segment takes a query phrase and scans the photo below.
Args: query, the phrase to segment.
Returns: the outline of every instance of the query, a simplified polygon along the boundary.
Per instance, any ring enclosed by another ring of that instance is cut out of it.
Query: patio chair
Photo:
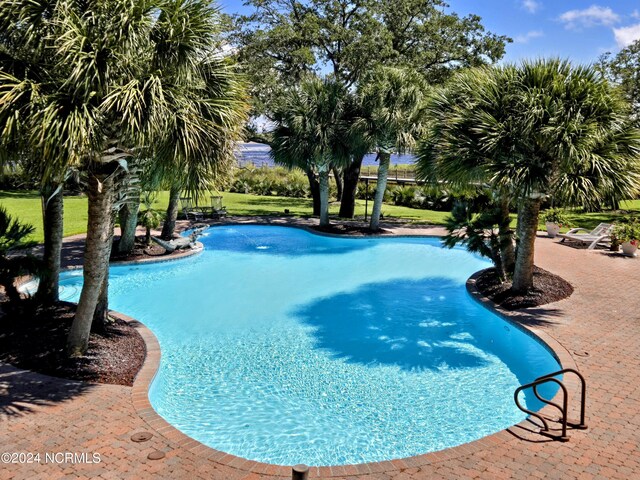
[[[574,228],[563,234],[558,234],[558,236],[562,238],[561,243],[565,242],[565,240],[572,240],[581,243],[589,243],[588,249],[594,249],[598,244],[610,239],[613,228],[613,224],[601,223],[594,229],[591,232],[584,228]],[[577,233],[583,231],[587,233]]]
[[[205,215],[203,210],[201,208],[192,206],[191,197],[180,197],[181,208],[182,214],[187,220],[192,219],[197,221],[199,220],[203,220]]]
[[[221,218],[227,215],[226,207],[222,205],[222,201],[223,197],[221,196],[211,196],[211,209],[210,214],[211,218]]]

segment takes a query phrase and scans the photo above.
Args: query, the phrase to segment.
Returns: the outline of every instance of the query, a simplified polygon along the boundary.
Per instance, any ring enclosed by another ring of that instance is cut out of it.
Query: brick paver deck
[[[355,466],[312,469],[310,477],[331,477],[372,479],[529,479],[533,478],[626,479],[640,478],[640,298],[640,259],[630,259],[602,251],[591,252],[562,245],[551,239],[540,237],[536,244],[536,264],[571,281],[576,291],[569,299],[520,314],[515,319],[556,339],[555,347],[564,358],[569,355],[588,380],[587,431],[570,431],[571,439],[568,443],[554,442],[533,434],[521,425],[469,444],[432,454],[395,461]],[[161,420],[148,406],[145,387],[151,379],[159,354],[154,338],[142,328],[150,349],[147,361],[134,387],[96,385],[57,379],[0,365],[0,450],[7,452],[40,453],[40,463],[0,463],[0,479],[117,478],[234,479],[290,478],[290,469],[251,462],[217,452],[189,439]],[[99,454],[100,463],[78,461],[46,463],[45,452],[60,452]],[[135,432],[151,432],[154,436],[148,442],[136,443],[130,439]],[[151,461],[146,457],[155,450],[165,452],[166,457]],[[412,228],[401,233],[425,233]]]

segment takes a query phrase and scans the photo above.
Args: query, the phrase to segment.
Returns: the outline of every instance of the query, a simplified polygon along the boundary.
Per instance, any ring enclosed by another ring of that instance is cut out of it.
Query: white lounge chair
[[[610,239],[613,228],[613,224],[601,223],[594,229],[591,232],[584,228],[574,228],[563,234],[558,234],[558,236],[562,238],[561,243],[568,239],[582,243],[588,243],[589,245],[588,249],[594,249],[598,244]],[[577,233],[583,231],[587,233]]]

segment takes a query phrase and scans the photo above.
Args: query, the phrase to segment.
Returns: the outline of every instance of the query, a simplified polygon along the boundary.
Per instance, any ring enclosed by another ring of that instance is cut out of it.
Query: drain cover
[[[140,432],[131,436],[131,440],[134,442],[145,442],[149,440],[153,437],[153,434],[152,434],[148,432]]]
[[[147,458],[150,460],[157,460],[161,459],[165,457],[165,453],[161,451],[157,450],[154,451],[148,454]]]

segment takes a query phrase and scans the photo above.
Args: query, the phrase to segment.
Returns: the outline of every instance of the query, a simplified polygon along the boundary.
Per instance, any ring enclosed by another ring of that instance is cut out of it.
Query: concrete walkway
[[[592,252],[559,244],[555,240],[539,237],[536,244],[536,264],[563,277],[574,285],[575,293],[568,299],[523,313],[514,318],[555,338],[572,358],[588,382],[587,431],[570,431],[571,439],[568,443],[553,442],[518,426],[472,443],[432,454],[389,462],[356,466],[313,469],[310,477],[328,477],[374,479],[529,479],[533,478],[626,479],[640,478],[640,298],[640,259],[625,258],[605,251]],[[290,478],[290,469],[255,463],[222,454],[188,439],[158,420],[156,413],[143,408],[146,395],[140,389],[152,379],[151,364],[158,361],[159,354],[151,336],[144,334],[151,351],[140,380],[133,388],[90,384],[57,379],[0,365],[0,443],[2,451],[28,454],[11,463],[3,455],[0,470],[0,479],[114,478],[235,479]],[[152,439],[139,444],[130,440],[136,432],[152,432]],[[434,234],[440,231],[409,228],[397,233]],[[165,457],[154,461],[146,458],[154,451],[165,452]],[[28,455],[40,453],[39,462]],[[59,453],[79,454],[73,458]]]

